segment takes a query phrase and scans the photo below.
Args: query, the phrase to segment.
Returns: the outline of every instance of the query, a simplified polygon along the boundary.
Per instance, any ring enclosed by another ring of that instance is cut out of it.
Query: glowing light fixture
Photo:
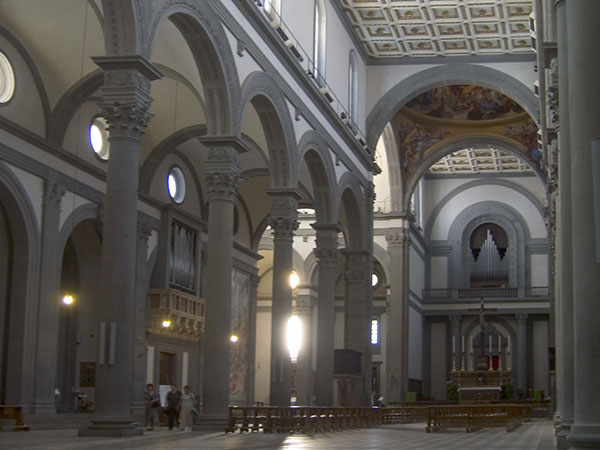
[[[294,289],[299,285],[299,278],[298,274],[294,271],[291,272],[289,279],[290,286],[293,290]]]
[[[231,335],[230,340],[230,342],[235,343],[237,343],[239,341],[239,337],[236,335]]]
[[[66,294],[62,299],[62,303],[65,305],[70,305],[74,303],[74,299],[72,295],[68,294]]]
[[[379,342],[379,322],[376,318],[371,321],[371,344],[376,346]]]
[[[162,321],[162,327],[165,328],[169,328],[171,325],[171,320],[166,319]]]
[[[302,323],[297,315],[292,315],[288,321],[287,326],[287,344],[290,355],[292,362],[295,362],[297,359],[299,351],[301,346],[302,338]]]

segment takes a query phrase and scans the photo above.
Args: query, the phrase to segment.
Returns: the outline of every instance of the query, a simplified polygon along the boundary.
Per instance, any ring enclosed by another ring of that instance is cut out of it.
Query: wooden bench
[[[23,417],[23,406],[5,405],[0,405],[0,420],[15,420],[15,426],[10,426],[0,425],[0,431],[29,431],[31,426],[24,424]]]
[[[511,431],[531,416],[531,407],[527,405],[505,404],[495,404],[493,405],[467,405],[445,406],[432,406],[428,407],[428,414],[426,432],[436,432],[446,428],[465,428],[466,433],[482,428],[499,426],[504,427],[507,431]]]
[[[383,412],[378,408],[358,407],[354,408],[346,407],[274,407],[256,406],[242,407],[234,406],[229,408],[228,423],[224,432],[251,432],[262,431],[266,433],[277,432],[287,432],[311,434],[315,432],[337,431],[353,428],[363,428],[376,426],[383,423]]]

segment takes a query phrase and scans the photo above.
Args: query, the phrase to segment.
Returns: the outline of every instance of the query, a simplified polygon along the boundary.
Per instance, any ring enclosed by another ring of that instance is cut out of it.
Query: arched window
[[[357,55],[354,50],[350,50],[349,56],[348,77],[348,110],[350,121],[353,131],[356,131],[356,123],[358,119],[358,64]]]
[[[314,40],[313,59],[315,78],[319,86],[323,86],[325,77],[325,60],[326,38],[326,19],[325,6],[323,0],[315,0],[314,29]]]

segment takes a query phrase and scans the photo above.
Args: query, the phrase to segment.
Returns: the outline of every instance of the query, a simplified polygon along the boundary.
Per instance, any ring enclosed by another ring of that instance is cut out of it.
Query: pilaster
[[[408,266],[410,243],[410,234],[407,227],[390,229],[386,236],[388,247],[388,253],[390,257],[390,265],[395,269],[390,281],[389,312],[389,322],[394,325],[389,327],[386,356],[388,373],[387,402],[404,402],[408,388],[408,282]]]
[[[37,337],[33,408],[36,414],[56,413],[54,391],[56,387],[57,361],[57,340],[58,308],[60,304],[60,269],[62,258],[58,244],[58,237],[61,200],[66,192],[64,186],[52,180],[45,180],[42,207],[42,228],[39,306],[39,320],[37,330]],[[69,391],[61,395],[72,395]]]

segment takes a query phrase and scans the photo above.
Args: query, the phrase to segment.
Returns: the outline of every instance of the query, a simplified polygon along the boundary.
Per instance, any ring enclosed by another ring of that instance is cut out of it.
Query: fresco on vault
[[[425,114],[431,117],[456,120],[493,120],[517,115],[524,112],[520,106],[508,97],[496,91],[478,86],[468,85],[451,85],[432,89],[420,95],[407,103],[405,107],[413,111]]]

